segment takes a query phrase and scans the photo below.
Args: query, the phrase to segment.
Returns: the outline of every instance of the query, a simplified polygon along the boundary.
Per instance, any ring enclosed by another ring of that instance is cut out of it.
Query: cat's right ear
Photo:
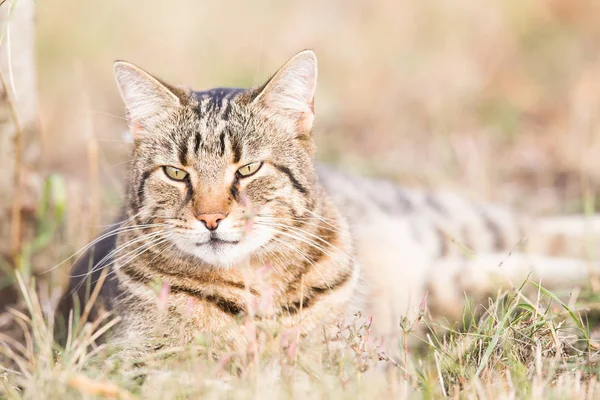
[[[114,72],[121,96],[125,104],[127,111],[128,120],[134,139],[139,138],[144,135],[151,126],[170,114],[181,105],[181,100],[169,87],[145,71],[130,63],[122,61],[118,61],[114,63]]]
[[[293,56],[260,90],[252,102],[261,105],[265,108],[270,110],[273,115],[277,115],[279,120],[292,126],[299,135],[310,133],[314,117],[314,100],[317,78],[317,59],[315,53],[310,50],[305,50]]]

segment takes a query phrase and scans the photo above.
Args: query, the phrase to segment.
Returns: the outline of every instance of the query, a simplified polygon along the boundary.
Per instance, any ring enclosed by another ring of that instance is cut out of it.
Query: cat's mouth
[[[197,241],[196,246],[200,247],[201,246],[209,246],[215,248],[217,248],[228,245],[234,245],[240,243],[240,241],[238,240],[226,240],[215,237],[211,237],[209,240],[202,242],[198,242]]]

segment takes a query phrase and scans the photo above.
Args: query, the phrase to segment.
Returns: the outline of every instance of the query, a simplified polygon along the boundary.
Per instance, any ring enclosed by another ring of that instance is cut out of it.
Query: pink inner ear
[[[138,122],[131,122],[131,126],[130,129],[134,140],[140,139],[144,130],[142,125]]]
[[[299,133],[304,134],[310,133],[310,131],[312,128],[314,120],[314,111],[312,111],[312,106],[311,108],[311,112],[303,113],[297,124],[299,132]]]
[[[314,96],[313,99],[308,103],[310,111],[308,112],[301,113],[301,115],[297,122],[297,128],[299,134],[307,134],[311,131],[314,121]]]

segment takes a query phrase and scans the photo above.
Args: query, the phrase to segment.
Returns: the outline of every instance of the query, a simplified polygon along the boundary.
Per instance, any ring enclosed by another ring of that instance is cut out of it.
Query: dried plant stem
[[[0,82],[8,105],[15,129],[14,140],[14,148],[13,185],[13,195],[11,207],[11,229],[10,233],[11,253],[13,260],[17,261],[21,248],[21,234],[22,228],[21,209],[22,203],[21,194],[22,181],[21,183],[22,169],[22,140],[23,134],[16,110],[14,102],[3,75],[0,70]]]
[[[74,374],[67,383],[73,388],[84,394],[88,394],[94,396],[128,399],[135,399],[136,397],[126,390],[108,381],[102,381],[94,380],[81,373]]]
[[[300,343],[301,336],[300,325],[300,324],[302,320],[304,292],[304,279],[305,275],[303,274],[301,275],[300,286],[300,307],[298,315],[298,326],[296,340],[296,344]],[[294,357],[294,373],[295,375],[297,364],[298,366],[298,351],[296,351]]]
[[[86,130],[88,134],[87,137],[87,150],[89,173],[89,179],[91,187],[91,228],[90,237],[94,237],[97,233],[97,227],[100,223],[100,208],[99,173],[98,146],[97,142],[93,134],[88,114],[86,114]]]
[[[100,195],[99,172],[99,152],[97,139],[94,134],[93,123],[90,110],[90,103],[87,89],[85,83],[84,69],[80,61],[74,64],[79,78],[79,83],[81,87],[82,99],[82,109],[84,117],[83,124],[83,130],[87,143],[87,154],[89,183],[91,192],[90,201],[90,224],[89,239],[95,238],[97,228],[100,223]]]
[[[80,318],[78,326],[79,331],[83,327],[89,316],[95,303],[106,278],[108,272],[108,268],[104,268],[98,280],[90,297]]]

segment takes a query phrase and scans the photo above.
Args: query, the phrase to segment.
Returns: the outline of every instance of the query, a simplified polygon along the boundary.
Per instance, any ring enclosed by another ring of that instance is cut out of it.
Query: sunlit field
[[[281,332],[249,320],[239,321],[251,344],[246,352],[227,354],[215,359],[210,356],[211,341],[199,336],[191,346],[166,348],[137,360],[135,365],[121,361],[110,347],[94,345],[97,336],[119,320],[107,316],[92,324],[78,325],[75,317],[66,347],[57,347],[52,340],[52,326],[45,320],[44,311],[32,291],[28,292],[20,279],[29,316],[13,312],[27,334],[23,345],[1,335],[8,345],[1,350],[14,369],[3,368],[3,395],[9,398],[156,398],[296,398],[300,397],[333,398],[513,398],[593,398],[597,397],[598,343],[590,339],[585,319],[579,313],[588,309],[585,304],[569,305],[562,303],[554,294],[533,283],[526,284],[536,289],[537,296],[527,297],[517,288],[501,293],[487,304],[485,313],[476,315],[467,307],[461,321],[430,324],[425,311],[414,321],[400,321],[406,334],[423,327],[428,332],[416,345],[398,344],[403,350],[403,356],[396,360],[378,348],[378,341],[369,335],[369,322],[357,314],[355,319],[338,323],[338,337],[331,341],[299,342],[294,331]]]
[[[532,281],[508,283],[480,306],[465,293],[465,311],[459,321],[431,317],[425,298],[417,319],[397,321],[407,338],[397,343],[397,356],[383,352],[370,332],[369,316],[359,315],[353,320],[339,321],[337,341],[300,342],[294,332],[280,332],[245,319],[239,321],[252,344],[247,353],[210,357],[210,338],[200,337],[191,346],[164,349],[133,366],[121,360],[111,346],[93,344],[96,338],[118,320],[109,315],[94,324],[82,325],[74,315],[66,348],[53,342],[53,309],[67,282],[72,259],[61,263],[88,243],[118,217],[131,147],[122,104],[111,72],[114,60],[132,61],[170,83],[201,89],[212,87],[248,87],[262,83],[293,54],[306,47],[315,50],[319,60],[319,82],[315,102],[316,119],[313,134],[318,146],[318,159],[357,174],[387,178],[407,187],[452,190],[474,200],[504,204],[525,215],[542,216],[595,212],[600,172],[600,7],[599,1],[543,0],[478,2],[474,0],[404,1],[271,1],[45,0],[37,1],[37,72],[40,97],[41,170],[43,183],[35,237],[25,245],[13,284],[19,294],[18,304],[0,317],[0,398],[159,398],[444,398],[597,398],[599,281],[591,278],[589,287],[550,291]],[[590,263],[597,263],[595,251],[590,251]]]

